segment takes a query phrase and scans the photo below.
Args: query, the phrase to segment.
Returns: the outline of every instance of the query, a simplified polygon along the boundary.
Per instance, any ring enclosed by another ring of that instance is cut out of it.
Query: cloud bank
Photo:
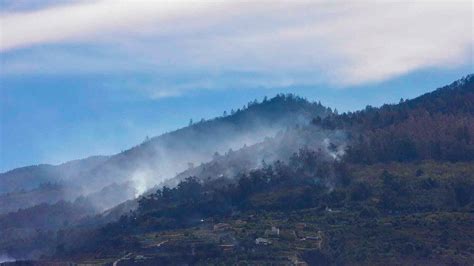
[[[251,86],[255,87],[286,86],[297,84],[331,83],[343,87],[386,80],[421,69],[454,67],[473,63],[473,5],[471,1],[282,1],[237,1],[159,0],[153,1],[100,0],[73,2],[25,12],[2,12],[0,19],[1,30],[0,49],[4,74],[57,72],[111,72],[138,71],[161,75],[160,79],[150,88],[145,88],[154,98],[174,96],[194,88],[213,88],[229,86]],[[100,50],[101,52],[89,54],[80,49],[69,49],[73,45]]]

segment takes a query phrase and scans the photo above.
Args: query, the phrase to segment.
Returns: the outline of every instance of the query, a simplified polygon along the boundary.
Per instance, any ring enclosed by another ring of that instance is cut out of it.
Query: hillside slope
[[[474,216],[474,153],[472,149],[473,87],[473,75],[415,99],[377,108],[370,107],[358,112],[338,115],[326,112],[326,117],[310,112],[313,119],[311,124],[288,127],[279,134],[232,151],[212,155],[208,162],[189,166],[163,187],[156,188],[138,199],[118,206],[96,219],[88,219],[69,226],[62,226],[55,236],[41,234],[44,229],[38,229],[34,235],[19,240],[12,232],[24,232],[21,226],[29,223],[11,224],[6,216],[2,217],[12,241],[5,240],[0,247],[10,255],[25,255],[29,249],[46,250],[43,262],[113,263],[118,261],[124,265],[191,264],[234,264],[244,261],[249,264],[370,265],[413,265],[470,265],[474,259]],[[148,148],[138,151],[139,158],[154,154],[154,150]],[[189,155],[179,157],[174,158],[187,165]],[[52,221],[65,222],[64,217],[59,216]],[[48,243],[37,248],[33,243]],[[203,130],[201,141],[209,131]],[[117,157],[110,162],[121,162]],[[180,145],[173,142],[174,149]],[[24,212],[15,215],[20,217]]]
[[[53,183],[58,183],[77,178],[81,172],[85,172],[90,170],[105,162],[109,158],[106,156],[92,156],[87,158],[68,162],[58,165],[51,165],[45,164],[23,167],[14,169],[0,174],[0,194],[10,192],[16,192],[22,190],[29,190],[37,188],[42,184]]]
[[[126,254],[125,264],[212,264],[216,263],[233,264],[244,261],[250,264],[281,264],[362,265],[441,264],[470,265],[474,259],[474,220],[473,213],[474,201],[473,150],[464,149],[457,158],[443,148],[439,157],[424,152],[427,138],[422,136],[429,132],[445,146],[471,145],[470,128],[473,111],[472,98],[472,75],[447,87],[415,99],[379,108],[371,108],[351,114],[333,115],[325,119],[315,118],[314,123],[295,130],[303,132],[322,127],[330,131],[336,129],[344,130],[350,137],[348,152],[344,157],[331,157],[331,150],[309,146],[290,156],[289,160],[255,166],[245,160],[265,151],[259,144],[214,159],[212,162],[184,172],[177,187],[165,187],[141,199],[137,210],[108,225],[81,239],[82,244],[71,245],[67,235],[58,240],[61,247],[56,254],[56,259],[100,263],[112,262]],[[417,125],[432,118],[443,129],[421,128]],[[469,129],[456,137],[459,131],[459,123]],[[305,140],[320,139],[317,134],[308,134]],[[78,236],[72,230],[69,236]],[[198,176],[184,178],[186,174]],[[231,179],[224,175],[234,175]]]
[[[266,137],[270,137],[282,130],[300,124],[307,124],[313,116],[326,116],[332,112],[328,109],[319,104],[309,102],[301,98],[290,95],[281,95],[261,103],[252,102],[243,110],[238,110],[228,116],[200,122],[190,126],[153,138],[146,142],[122,153],[112,157],[102,165],[83,175],[83,179],[89,179],[93,183],[101,183],[105,180],[117,182],[130,179],[138,183],[144,183],[148,188],[185,170],[190,166],[211,160],[215,152],[224,153],[231,149],[235,150],[247,145],[251,145],[261,141]]]
[[[24,208],[41,203],[53,203],[59,200],[74,200],[70,197],[84,196],[98,192],[102,189],[113,184],[127,185],[124,191],[135,190],[135,196],[186,169],[191,165],[209,161],[215,152],[223,153],[231,149],[238,149],[245,145],[251,145],[271,136],[284,129],[299,124],[306,124],[316,115],[324,117],[331,113],[330,109],[326,108],[319,104],[309,102],[301,98],[290,95],[279,95],[272,99],[261,102],[254,101],[249,103],[244,109],[235,111],[230,115],[196,123],[184,128],[152,138],[128,150],[112,156],[97,156],[65,163],[57,166],[47,165],[30,166],[16,169],[0,174],[0,194],[9,192],[9,195],[2,195],[2,202],[17,202],[1,209],[2,213],[20,208]],[[73,190],[78,193],[60,193],[56,190],[41,189],[40,184],[60,184],[64,191],[69,191]],[[121,202],[130,199],[129,193],[123,193],[124,197],[111,205],[102,204],[99,209],[103,210]]]
[[[464,78],[444,87],[411,100],[403,101],[395,105],[385,105],[380,108],[368,107],[364,110],[352,113],[347,113],[337,116],[331,116],[324,119],[314,119],[313,123],[328,129],[339,129],[351,132],[351,146],[348,150],[348,159],[354,162],[365,163],[396,161],[410,161],[427,159],[455,161],[474,161],[474,75],[469,75]]]

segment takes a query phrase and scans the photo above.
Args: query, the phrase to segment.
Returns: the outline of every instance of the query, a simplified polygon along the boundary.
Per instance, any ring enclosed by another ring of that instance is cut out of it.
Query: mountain
[[[76,160],[64,163],[56,166],[44,164],[19,168],[0,174],[0,214],[16,211],[21,208],[28,208],[41,203],[55,203],[62,200],[72,201],[84,193],[82,185],[76,185],[74,180],[79,179],[81,172],[86,172],[94,168],[103,163],[107,160],[108,156],[94,156],[80,160]]]
[[[0,224],[5,224],[0,251],[14,257],[39,259],[38,263],[77,263],[158,265],[177,264],[235,264],[245,262],[250,264],[367,265],[391,264],[452,265],[470,265],[474,259],[474,226],[474,152],[473,146],[474,82],[472,75],[414,99],[378,108],[370,107],[352,113],[336,114],[324,107],[293,96],[280,96],[217,119],[197,124],[150,140],[128,151],[112,157],[89,172],[88,181],[98,184],[96,175],[117,175],[115,186],[112,182],[101,191],[67,205],[59,203],[50,206],[44,205],[0,216]],[[144,180],[149,170],[154,186],[140,197],[123,203],[97,216],[87,216],[87,206],[102,199],[98,195],[110,193],[110,199],[128,183],[138,181],[125,177],[144,168]],[[160,161],[163,149],[174,160],[178,174],[167,177],[162,167],[173,165],[171,161]],[[25,215],[42,209],[34,225],[21,220]],[[42,222],[49,219],[56,223],[56,229],[48,227]],[[19,223],[10,223],[11,219],[20,219]],[[44,234],[51,229],[55,234]]]
[[[175,187],[179,182],[183,181],[190,176],[197,177],[202,181],[214,178],[233,178],[238,175],[247,173],[252,170],[258,169],[267,164],[273,163],[277,161],[288,162],[293,155],[303,149],[318,150],[329,154],[334,158],[339,158],[344,154],[344,150],[347,143],[347,137],[344,131],[338,130],[322,130],[321,128],[312,126],[298,126],[293,128],[289,128],[281,132],[272,138],[268,137],[263,141],[253,145],[247,146],[235,151],[228,152],[222,155],[216,154],[212,160],[195,167],[186,170],[180,173],[174,178],[166,180],[161,186]]]
[[[218,157],[242,154],[240,148],[253,150],[263,140],[267,148],[271,147],[268,142],[273,136],[290,138],[289,132],[293,132],[292,128],[308,124],[313,116],[325,117],[331,114],[331,110],[318,103],[311,103],[299,97],[282,94],[260,103],[252,101],[244,109],[230,112],[230,115],[196,123],[184,128],[148,140],[122,153],[107,157],[93,157],[89,159],[76,161],[57,166],[35,166],[12,170],[0,176],[1,181],[15,180],[15,174],[19,181],[15,191],[0,195],[0,200],[5,203],[1,209],[5,214],[0,216],[0,222],[6,223],[13,219],[19,219],[19,223],[0,230],[5,235],[21,235],[24,241],[29,234],[33,240],[43,235],[27,233],[33,231],[51,229],[63,229],[80,224],[87,227],[100,225],[114,220],[138,206],[138,200],[123,201],[134,198],[149,188],[181,172],[199,168],[192,165],[200,163],[204,164]],[[249,157],[256,168],[264,159],[271,160],[287,157],[282,145],[280,155],[271,150],[266,151],[271,157]],[[10,249],[8,253],[23,257],[31,257],[31,248],[15,244],[17,252]],[[284,149],[296,152],[303,143],[288,142]],[[41,221],[57,221],[46,229]],[[31,221],[23,221],[29,214],[38,218]],[[93,215],[121,203],[123,203],[95,217]],[[21,182],[25,182],[29,186],[21,187]],[[84,168],[70,166],[84,165]],[[179,180],[180,174],[174,179]],[[63,204],[62,200],[70,201]],[[15,240],[7,243],[17,243]],[[39,183],[38,187],[33,186]]]
[[[81,172],[85,172],[90,170],[105,162],[109,158],[106,156],[93,156],[80,160],[76,160],[64,163],[56,166],[45,164],[17,168],[0,174],[0,193],[15,192],[24,190],[37,189],[41,184],[54,183],[59,183],[77,178]]]
[[[62,200],[66,200],[71,201],[77,198],[80,194],[80,188],[69,187],[63,186],[59,184],[45,183],[41,183],[38,187],[28,191],[22,190],[14,192],[5,193],[0,195],[0,214],[14,212],[21,208],[26,208],[34,206],[40,203],[55,203]]]
[[[65,163],[57,166],[47,165],[30,166],[16,169],[0,174],[0,196],[0,201],[14,203],[0,208],[0,213],[28,207],[41,203],[53,203],[59,200],[73,200],[79,196],[87,196],[113,184],[120,184],[123,189],[123,197],[114,202],[97,206],[99,210],[104,210],[131,198],[126,191],[132,190],[137,191],[133,197],[142,193],[147,189],[166,179],[174,177],[178,173],[184,171],[191,165],[209,161],[216,152],[224,153],[230,149],[237,149],[245,145],[250,145],[258,142],[269,136],[273,136],[279,131],[298,124],[308,123],[310,119],[316,115],[324,117],[332,112],[320,104],[311,103],[301,98],[290,95],[278,95],[272,99],[261,102],[252,101],[245,108],[232,111],[230,115],[196,123],[184,128],[152,138],[128,150],[112,156],[97,156]],[[41,184],[59,184],[62,191],[46,189]]]
[[[186,170],[170,184],[140,198],[138,209],[123,216],[117,221],[103,226],[89,238],[81,238],[82,244],[76,245],[70,243],[67,236],[59,240],[56,259],[101,263],[113,262],[122,259],[127,264],[233,264],[244,261],[255,264],[363,265],[392,264],[469,264],[474,260],[473,241],[474,171],[472,143],[473,91],[472,75],[450,85],[414,99],[378,108],[369,107],[361,111],[339,115],[331,114],[324,118],[315,116],[311,124],[294,128],[262,142],[214,157],[212,161]],[[273,152],[287,154],[272,162],[255,163],[255,159],[269,158]],[[432,145],[436,146],[439,140],[441,153],[432,153],[424,149]],[[296,142],[306,143],[296,152],[289,148]],[[335,132],[344,132],[342,142],[335,141]],[[460,151],[455,153],[447,147],[458,147]],[[338,152],[340,145],[346,152]]]
[[[352,113],[348,113],[337,116],[331,116],[324,119],[314,119],[313,123],[327,129],[338,129],[351,132],[351,146],[347,151],[349,160],[361,163],[370,163],[394,161],[408,161],[432,159],[437,160],[445,160],[453,162],[462,161],[470,161],[474,159],[474,75],[470,75],[449,85],[408,101],[403,101],[395,105],[385,105],[380,108],[374,108],[369,106],[364,110]]]
[[[325,117],[332,112],[319,104],[309,102],[301,98],[290,95],[280,95],[272,99],[263,101],[262,103],[250,102],[245,109],[234,111],[231,115],[197,123],[187,127],[151,139],[131,149],[112,157],[100,166],[87,173],[84,178],[95,184],[102,185],[110,180],[117,182],[128,180],[135,182],[141,191],[166,179],[170,178],[194,165],[211,160],[215,152],[224,153],[231,149],[238,149],[245,145],[251,145],[261,141],[266,137],[273,136],[278,132],[286,128],[301,124],[306,124],[316,115]]]

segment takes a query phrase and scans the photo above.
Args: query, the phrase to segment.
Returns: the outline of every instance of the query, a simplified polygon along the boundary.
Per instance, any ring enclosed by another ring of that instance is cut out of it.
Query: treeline
[[[421,211],[448,210],[459,207],[474,206],[474,182],[468,178],[457,176],[450,179],[437,179],[427,176],[420,168],[410,179],[400,176],[395,172],[384,171],[370,182],[352,174],[351,165],[344,161],[339,161],[328,158],[326,153],[304,149],[290,157],[289,163],[275,162],[234,179],[221,178],[203,181],[191,176],[173,188],[164,187],[152,194],[140,199],[138,210],[127,216],[123,216],[118,223],[109,224],[101,232],[110,237],[122,234],[140,233],[192,226],[213,217],[230,217],[236,213],[251,211],[293,211],[299,209],[315,208],[321,210],[329,208],[338,208],[359,209],[362,216],[373,216],[383,213],[402,212],[415,213]]]
[[[205,220],[220,219],[224,217],[230,217],[236,213],[259,209],[287,211],[315,206],[327,206],[332,199],[327,194],[334,185],[350,183],[345,165],[334,160],[325,152],[303,149],[293,155],[287,164],[280,161],[269,164],[233,179],[219,178],[202,181],[195,177],[189,177],[182,181],[174,188],[164,187],[151,194],[140,198],[138,209],[122,217],[117,221],[106,225],[96,230],[86,230],[83,237],[77,235],[78,229],[66,229],[61,231],[57,241],[57,256],[67,256],[79,253],[116,251],[125,248],[133,248],[133,244],[128,236],[142,233],[194,226],[199,224]],[[259,198],[265,195],[278,195],[271,201],[267,201],[264,206]],[[80,239],[80,241],[71,241],[71,237]]]
[[[401,100],[398,105],[385,105],[380,108],[374,108],[369,106],[364,110],[356,112],[313,119],[313,124],[330,129],[343,129],[350,132],[351,144],[347,152],[347,159],[352,162],[367,163],[398,161],[402,162],[407,161],[431,159],[453,161],[469,161],[474,160],[474,76],[471,75],[462,80],[412,100],[406,101]]]
[[[249,172],[237,179],[220,178],[203,181],[193,177],[189,177],[174,188],[163,187],[152,194],[140,199],[138,209],[126,216],[97,230],[81,233],[88,237],[77,236],[78,230],[62,231],[58,240],[58,255],[66,256],[76,253],[100,252],[113,254],[119,250],[139,248],[139,244],[130,236],[165,230],[194,227],[204,222],[217,223],[225,219],[237,219],[241,213],[257,213],[274,212],[291,213],[298,210],[310,209],[321,215],[332,211],[343,212],[350,224],[356,224],[359,219],[376,219],[395,214],[406,215],[420,213],[436,212],[467,211],[474,207],[474,182],[472,178],[461,175],[445,177],[452,172],[450,167],[467,167],[460,165],[452,166],[446,163],[442,166],[443,178],[434,178],[431,174],[425,173],[421,168],[431,169],[428,165],[415,170],[400,163],[397,168],[380,172],[369,166],[365,166],[364,176],[352,174],[358,172],[354,165],[328,158],[326,153],[304,149],[292,156],[288,163],[277,162]],[[71,237],[80,238],[80,242],[70,241]],[[412,172],[407,177],[406,171]]]
[[[153,194],[140,198],[138,211],[130,216],[124,216],[119,223],[115,229],[107,228],[107,232],[123,231],[125,227],[134,230],[158,230],[194,224],[207,217],[231,215],[234,211],[243,211],[255,208],[255,197],[259,194],[271,194],[294,189],[303,189],[307,195],[323,195],[325,191],[338,183],[348,182],[347,175],[343,164],[333,160],[324,152],[302,149],[291,157],[287,164],[280,161],[266,165],[234,179],[218,178],[203,182],[195,177],[189,177],[173,188],[164,187]],[[314,204],[315,202],[302,198],[295,201],[276,202],[272,208],[282,209],[301,208]]]

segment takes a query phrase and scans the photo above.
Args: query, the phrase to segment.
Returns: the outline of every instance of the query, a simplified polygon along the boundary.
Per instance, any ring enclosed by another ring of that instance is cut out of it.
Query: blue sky
[[[153,136],[187,125],[189,119],[212,118],[227,110],[240,107],[251,100],[286,92],[292,92],[343,111],[360,109],[368,104],[376,106],[396,102],[401,98],[412,98],[453,81],[473,71],[472,2],[389,2],[382,4],[374,2],[274,1],[152,1],[101,0],[93,1],[18,1],[0,0],[0,64],[0,172],[26,165],[42,163],[58,163],[97,154],[113,154],[137,144],[147,136]]]

